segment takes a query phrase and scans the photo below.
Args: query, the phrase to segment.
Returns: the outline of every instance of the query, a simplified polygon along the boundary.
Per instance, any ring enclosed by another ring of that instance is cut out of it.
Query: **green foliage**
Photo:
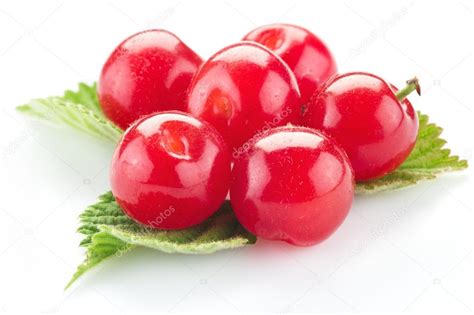
[[[208,254],[219,250],[235,248],[256,243],[255,236],[246,231],[239,223],[235,217],[228,201],[226,201],[216,213],[205,222],[187,229],[179,230],[163,230],[151,229],[138,224],[125,215],[110,191],[100,197],[98,202],[88,207],[80,216],[81,225],[77,231],[85,236],[80,245],[87,248],[86,260],[80,265],[67,286],[68,287],[84,273],[101,262],[110,257],[121,255],[136,246],[143,246],[169,253],[198,254]]]

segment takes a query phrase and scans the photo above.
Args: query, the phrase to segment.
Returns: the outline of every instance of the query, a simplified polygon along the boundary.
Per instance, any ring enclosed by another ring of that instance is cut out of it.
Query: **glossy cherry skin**
[[[175,35],[165,30],[149,30],[132,35],[123,41],[111,54],[103,67],[98,84],[98,92],[99,100],[105,115],[119,127],[125,129],[133,122],[142,116],[165,110],[183,110],[186,99],[186,92],[192,77],[202,62],[201,58],[187,46]]]
[[[244,227],[259,237],[272,240],[282,240],[298,246],[309,246],[319,243],[331,235],[344,220],[352,204],[354,193],[354,178],[348,159],[344,151],[334,142],[318,131],[308,128],[287,126],[272,129],[252,140],[246,153],[241,155],[234,163],[230,193],[231,204],[237,217]]]
[[[311,96],[320,84],[336,73],[337,69],[336,63],[331,53],[326,45],[316,36],[306,29],[295,25],[285,24],[272,24],[256,28],[245,36],[244,40],[254,41],[264,45],[284,60],[293,71],[297,79],[300,90],[302,103],[306,104]]]
[[[228,192],[231,175],[231,160],[230,153],[223,139],[213,127],[187,114],[176,111],[169,111],[150,115],[135,122],[124,134],[116,149],[112,160],[110,178],[113,195],[126,214],[136,221],[151,228],[168,229],[180,229],[189,227],[202,222],[215,212],[223,202]]]
[[[328,81],[312,98],[302,119],[302,125],[322,130],[336,140],[348,154],[357,181],[362,181],[379,178],[391,172],[404,162],[415,145],[418,129],[418,120],[417,115],[410,102],[406,99],[400,102],[397,98],[391,85],[379,77],[368,73],[357,72],[340,75]]]
[[[297,121],[300,110],[300,98],[297,83],[293,73],[283,61],[262,45],[249,42],[242,42],[226,47],[217,53],[204,63],[194,77],[190,86],[187,107],[187,112],[208,122],[215,126],[233,150],[234,157],[241,150],[240,146],[253,136],[256,132]]]

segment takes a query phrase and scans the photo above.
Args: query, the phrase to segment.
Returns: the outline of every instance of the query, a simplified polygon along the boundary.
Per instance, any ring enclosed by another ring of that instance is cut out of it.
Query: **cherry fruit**
[[[355,173],[356,180],[361,181],[379,178],[391,172],[404,162],[415,145],[418,129],[418,122],[417,115],[411,104],[405,97],[414,90],[419,88],[417,81],[409,81],[407,87],[397,93],[391,85],[379,77],[372,74],[360,72],[342,74],[327,81],[321,89],[312,98],[302,119],[302,124],[309,127],[319,129],[331,136],[341,145],[348,155]]]
[[[337,69],[335,61],[326,45],[321,40],[308,30],[298,26],[287,24],[272,24],[256,28],[245,36],[244,40],[254,41],[264,45],[284,60],[293,71],[298,81],[301,94],[301,100],[303,104],[306,104],[311,96],[320,84],[336,73]]]
[[[106,116],[122,129],[126,129],[130,124],[142,116],[165,110],[183,110],[186,99],[186,92],[192,77],[202,62],[201,58],[172,33],[162,30],[149,30],[132,35],[123,41],[112,53],[104,65],[100,77],[98,85],[98,94],[101,106]]]
[[[250,141],[249,150],[240,156],[234,163],[230,193],[231,204],[237,217],[244,227],[258,236],[272,240],[282,240],[298,246],[309,246],[320,242],[332,234],[343,221],[351,206],[354,194],[354,180],[352,170],[345,152],[333,141],[317,131],[309,128],[287,126],[272,129]]]
[[[250,42],[242,42],[226,47],[217,53],[204,63],[194,77],[190,86],[187,107],[187,112],[212,124],[223,136],[229,145],[234,150],[233,157],[237,156],[241,150],[240,146],[257,133],[263,130],[297,121],[300,111],[300,100],[298,87],[294,75],[285,63],[264,46]]]
[[[112,160],[110,178],[112,191],[118,203],[131,218],[142,224],[153,228],[168,229],[180,229],[189,227],[202,222],[215,212],[226,198],[231,176],[231,160],[230,153],[223,139],[213,127],[187,114],[175,111],[169,111],[154,114],[140,119],[130,126],[126,131],[116,149]]]

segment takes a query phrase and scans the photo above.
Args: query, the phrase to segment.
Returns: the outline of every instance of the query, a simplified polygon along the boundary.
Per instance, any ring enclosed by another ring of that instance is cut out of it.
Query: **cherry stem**
[[[409,94],[416,90],[418,95],[419,95],[421,94],[421,90],[418,79],[415,77],[405,82],[407,85],[402,89],[399,90],[396,94],[396,96],[399,101],[403,101]]]

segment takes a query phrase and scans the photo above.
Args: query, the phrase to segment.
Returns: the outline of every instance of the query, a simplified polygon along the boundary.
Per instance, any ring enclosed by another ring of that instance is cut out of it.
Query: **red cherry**
[[[213,127],[187,114],[175,111],[152,114],[137,121],[126,131],[116,149],[112,161],[110,178],[112,191],[118,203],[130,217],[140,223],[153,228],[168,229],[177,229],[186,228],[202,222],[216,211],[225,199],[229,188],[231,160],[230,153],[223,139]]]
[[[354,194],[354,178],[346,154],[331,140],[318,131],[309,128],[288,126],[275,128],[255,138],[249,145],[249,150],[234,161],[230,194],[231,203],[238,219],[249,231],[263,238],[274,240],[282,240],[298,246],[309,246],[320,242],[332,234],[343,221],[351,206]]]
[[[302,103],[306,104],[319,85],[325,81],[337,71],[336,63],[329,50],[323,42],[311,32],[301,27],[287,24],[273,24],[256,28],[245,36],[244,40],[254,41],[264,45],[284,60],[293,71],[298,81],[301,94]]]
[[[126,129],[130,124],[142,116],[165,110],[183,110],[186,99],[186,92],[192,77],[202,62],[201,58],[172,33],[162,30],[149,30],[132,35],[121,43],[112,53],[104,65],[100,77],[98,87],[98,95],[103,110],[106,116],[122,129]]]
[[[286,124],[297,120],[300,112],[300,101],[297,83],[293,73],[283,61],[263,46],[249,42],[243,42],[226,47],[217,53],[204,63],[194,77],[190,86],[187,107],[187,111],[193,115],[207,121],[216,127],[230,146],[234,149],[234,156],[238,155],[242,145],[259,131]]]
[[[356,180],[360,181],[378,178],[391,172],[404,162],[410,153],[415,143],[418,129],[418,122],[417,115],[410,102],[401,94],[400,101],[391,86],[381,78],[368,73],[356,72],[337,76],[326,83],[319,92],[315,94],[309,103],[307,111],[303,116],[302,125],[322,130],[336,140],[342,147],[348,155],[355,173]],[[411,82],[408,86],[410,92],[417,87],[417,83]]]

